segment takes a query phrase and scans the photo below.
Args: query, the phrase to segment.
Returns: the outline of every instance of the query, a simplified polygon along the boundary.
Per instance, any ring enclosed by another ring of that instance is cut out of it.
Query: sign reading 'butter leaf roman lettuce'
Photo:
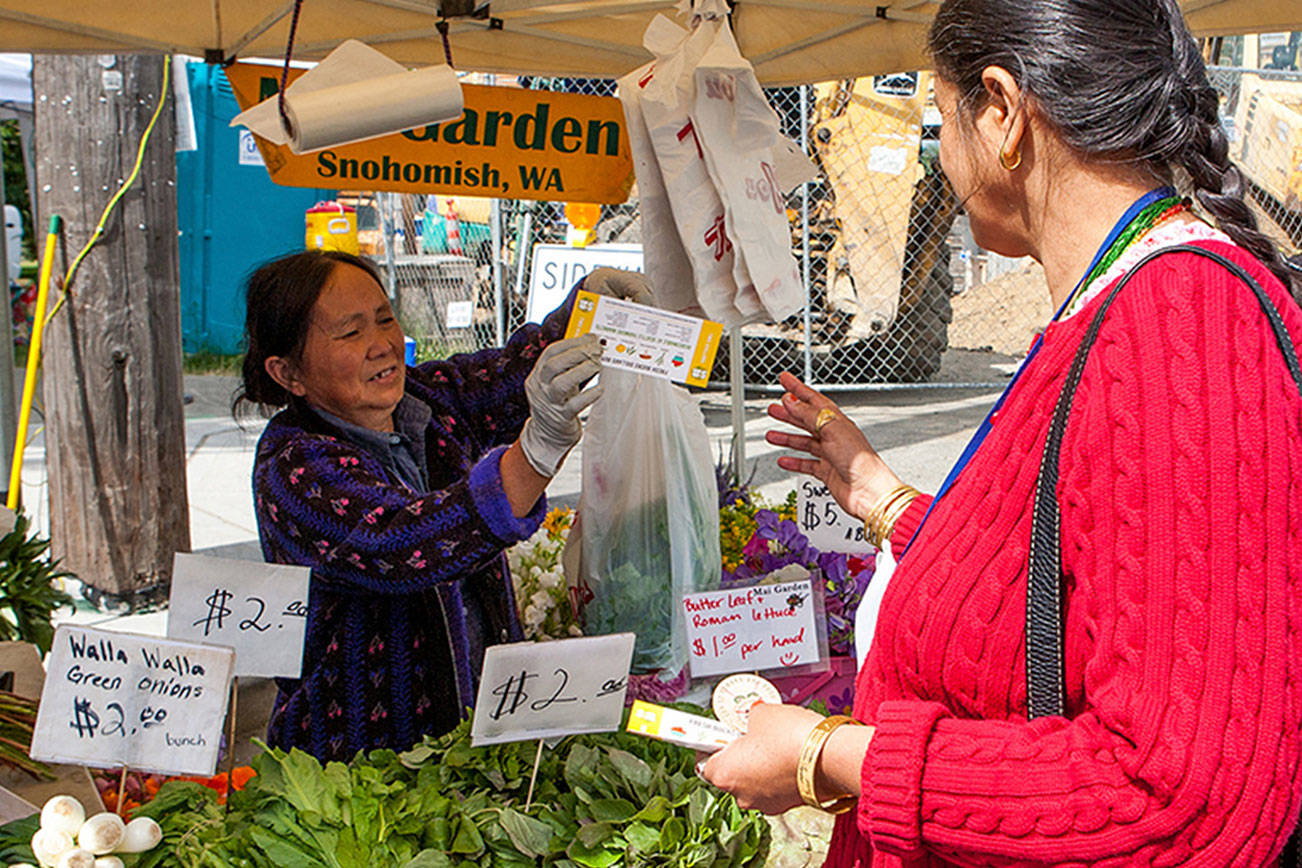
[[[626,200],[634,178],[622,106],[616,98],[502,87],[462,85],[465,110],[460,118],[354,144],[298,155],[258,138],[258,143],[272,182],[288,186],[447,194],[517,199],[614,203]],[[244,110],[278,92],[280,68],[238,62],[225,70],[240,108]],[[291,82],[305,70],[289,70]]]

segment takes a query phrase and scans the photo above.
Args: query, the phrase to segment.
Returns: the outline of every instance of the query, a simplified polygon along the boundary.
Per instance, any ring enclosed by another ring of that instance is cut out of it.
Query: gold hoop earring
[[[1001,149],[999,156],[1000,165],[1006,170],[1010,172],[1014,171],[1019,168],[1022,162],[1022,155],[1019,149],[1014,152],[1014,156],[1010,158],[1006,152]],[[1010,165],[1010,159],[1012,160]]]

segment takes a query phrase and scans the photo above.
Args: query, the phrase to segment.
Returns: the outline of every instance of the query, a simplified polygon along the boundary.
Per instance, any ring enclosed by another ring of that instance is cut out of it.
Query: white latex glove
[[[600,371],[601,342],[594,333],[549,344],[541,353],[525,382],[525,391],[531,413],[522,430],[519,441],[526,458],[539,475],[553,477],[566,454],[580,440],[582,429],[578,415],[600,396],[600,385],[584,389],[583,384]]]
[[[651,287],[644,275],[638,272],[621,270],[607,267],[599,267],[586,276],[582,289],[586,291],[631,301],[640,304],[655,306],[655,297]]]

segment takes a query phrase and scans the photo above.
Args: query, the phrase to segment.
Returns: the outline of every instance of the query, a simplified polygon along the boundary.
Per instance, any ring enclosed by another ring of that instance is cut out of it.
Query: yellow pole
[[[6,507],[12,510],[17,508],[19,504],[23,455],[41,357],[41,346],[54,256],[62,221],[58,215],[53,215],[50,219],[39,276],[38,292],[26,365],[24,388],[20,406]]]

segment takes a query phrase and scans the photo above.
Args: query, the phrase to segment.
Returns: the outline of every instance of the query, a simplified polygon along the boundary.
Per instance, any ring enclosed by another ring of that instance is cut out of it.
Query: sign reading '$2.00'
[[[527,642],[491,646],[486,648],[472,728],[472,746],[616,730],[620,724],[635,638],[631,632],[560,640],[545,643]]]
[[[214,773],[235,655],[230,648],[173,641],[156,637],[64,625],[56,629],[30,752],[33,759],[100,767],[123,766],[155,773],[210,775]]]
[[[306,626],[310,571],[307,567],[253,562],[180,553],[175,555],[167,629],[168,638],[233,647],[236,651],[235,676],[298,678],[300,674]]]

